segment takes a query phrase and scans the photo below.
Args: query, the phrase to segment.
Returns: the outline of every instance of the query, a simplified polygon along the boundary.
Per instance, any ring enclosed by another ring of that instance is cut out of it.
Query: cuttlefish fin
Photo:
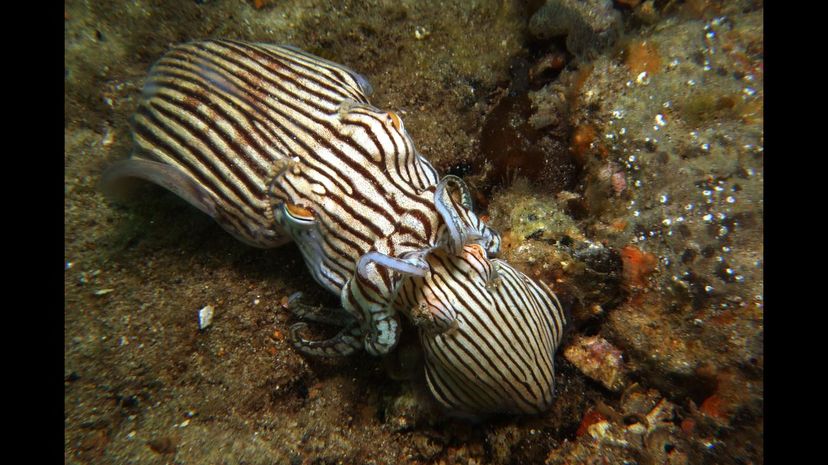
[[[171,165],[139,158],[132,158],[114,163],[103,173],[100,183],[101,190],[111,198],[122,199],[127,195],[133,186],[132,180],[137,179],[152,182],[174,193],[203,212],[215,219],[219,217],[214,196],[195,180],[179,169]]]
[[[356,87],[350,83],[346,83],[356,91],[366,97],[370,96],[373,92],[373,88],[369,81],[361,74],[346,66],[320,57],[312,54],[295,46],[286,44],[278,44],[258,43],[257,45],[277,50],[280,48],[289,50],[303,57],[311,63],[316,65],[323,64],[342,71],[348,74],[355,81]]]

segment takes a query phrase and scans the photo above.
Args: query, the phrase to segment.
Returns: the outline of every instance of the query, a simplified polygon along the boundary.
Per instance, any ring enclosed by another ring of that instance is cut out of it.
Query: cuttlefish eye
[[[474,256],[479,259],[486,259],[487,257],[486,253],[484,249],[481,245],[474,243],[470,244],[467,244],[466,248],[468,252]]]
[[[285,210],[292,219],[302,221],[313,221],[314,217],[313,212],[299,205],[286,203],[285,206]]]
[[[387,115],[389,124],[393,125],[398,131],[402,131],[403,129],[403,124],[401,118],[393,112],[387,112]]]

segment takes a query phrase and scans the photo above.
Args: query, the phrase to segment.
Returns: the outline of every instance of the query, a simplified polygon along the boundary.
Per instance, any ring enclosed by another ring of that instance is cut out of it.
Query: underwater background
[[[763,7],[762,1],[652,0],[419,1],[207,0],[108,2],[65,1],[65,463],[298,464],[593,464],[757,464],[763,461]],[[292,45],[354,69],[368,78],[374,88],[373,105],[399,113],[419,152],[442,174],[460,175],[471,187],[478,213],[503,235],[501,258],[554,289],[571,321],[556,358],[556,401],[545,415],[459,419],[442,414],[425,389],[417,338],[407,336],[392,354],[382,359],[362,353],[343,359],[311,359],[294,351],[286,334],[294,319],[285,308],[288,296],[300,290],[309,302],[335,306],[337,300],[314,282],[295,245],[261,251],[238,242],[205,215],[163,189],[146,184],[126,203],[104,198],[97,183],[106,167],[131,154],[130,118],[137,106],[149,66],[173,45],[202,38],[223,38]],[[214,308],[212,324],[199,329],[199,309]]]

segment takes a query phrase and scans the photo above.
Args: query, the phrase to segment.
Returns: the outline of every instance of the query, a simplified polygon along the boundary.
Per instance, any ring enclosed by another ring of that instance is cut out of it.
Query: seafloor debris
[[[564,353],[565,358],[575,365],[581,372],[604,385],[608,390],[617,391],[623,388],[625,381],[624,363],[621,351],[600,336],[592,336],[588,337],[577,337],[571,344],[565,348]]]
[[[214,314],[214,308],[212,305],[208,305],[198,310],[198,325],[200,330],[203,330],[210,326],[212,322]]]
[[[627,246],[621,249],[621,255],[623,263],[623,273],[625,285],[630,289],[640,289],[646,287],[648,276],[653,273],[658,263],[658,259],[651,253],[642,250],[634,246]]]
[[[562,36],[566,36],[567,49],[572,53],[578,55],[583,53],[590,49],[598,49],[611,45],[621,33],[622,25],[620,13],[614,9],[611,0],[548,0],[531,18],[529,24],[529,32],[534,36],[542,39]]]
[[[419,40],[423,40],[429,37],[431,33],[429,29],[424,26],[416,26],[414,29],[414,35],[415,39]]]
[[[660,56],[656,47],[650,42],[646,40],[633,40],[627,44],[624,50],[625,56],[625,64],[629,67],[631,74],[637,78],[640,76],[642,78],[651,76],[661,71],[662,64]],[[646,72],[646,76],[641,74]]]
[[[556,290],[561,289],[568,303],[572,303],[573,323],[576,327],[595,316],[595,309],[600,307],[599,314],[618,305],[623,298],[622,279],[622,260],[618,251],[598,242],[588,240],[574,218],[566,212],[577,212],[581,199],[579,195],[566,191],[554,195],[540,195],[518,181],[510,190],[495,197],[489,206],[491,214],[497,220],[492,224],[502,231],[502,253],[504,258],[523,267],[531,276],[554,284]]]
[[[417,423],[419,419],[423,414],[423,405],[411,390],[406,390],[391,400],[387,406],[384,413],[387,420],[387,424],[392,430],[397,432],[411,430]]]
[[[506,93],[486,116],[481,128],[479,143],[480,158],[486,161],[489,168],[487,173],[488,181],[496,185],[508,185],[518,176],[547,186],[549,191],[556,192],[569,189],[576,183],[579,170],[577,160],[567,151],[565,115],[563,103],[558,96],[543,96],[547,101],[545,108],[552,108],[541,115],[532,115],[531,103],[535,96],[522,89],[514,95]]]
[[[539,127],[572,126],[571,150],[583,167],[580,179],[565,201],[545,207],[548,212],[563,211],[587,240],[617,253],[624,270],[616,275],[622,288],[618,299],[604,303],[600,299],[612,294],[605,285],[600,294],[587,292],[595,281],[585,279],[587,267],[572,250],[579,243],[544,234],[514,234],[530,223],[516,220],[504,225],[504,254],[555,283],[559,297],[571,304],[576,331],[564,356],[571,357],[586,334],[598,334],[623,353],[628,377],[669,394],[671,399],[687,399],[697,413],[683,421],[685,429],[705,432],[692,441],[719,458],[731,457],[717,445],[722,438],[758,437],[755,422],[762,418],[762,276],[763,268],[761,235],[763,168],[762,93],[761,10],[747,14],[733,13],[695,21],[674,21],[618,45],[617,54],[602,55],[576,72],[565,69],[557,80],[531,93],[534,113],[528,119]],[[519,185],[514,191],[498,193],[489,205],[495,221],[522,204]],[[756,447],[746,445],[739,453],[755,457]],[[736,432],[718,426],[741,422]]]
[[[263,8],[267,6],[271,6],[272,4],[277,3],[273,0],[252,0],[253,7],[258,10]]]
[[[178,444],[178,438],[171,436],[165,436],[154,439],[147,442],[147,446],[155,452],[159,454],[174,454],[177,448]]]
[[[565,441],[561,447],[550,452],[545,463],[549,465],[559,465],[575,463],[634,463],[689,464],[692,446],[688,442],[675,421],[676,406],[667,400],[659,399],[645,411],[641,409],[645,404],[640,403],[631,409],[625,404],[623,412],[617,412],[603,403],[586,412],[577,433],[577,439],[573,441]],[[592,461],[597,457],[601,457],[600,462]],[[648,394],[659,395],[654,391]]]

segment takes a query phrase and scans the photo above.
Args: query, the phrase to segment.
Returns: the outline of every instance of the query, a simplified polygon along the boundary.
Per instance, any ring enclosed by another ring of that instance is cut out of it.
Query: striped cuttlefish
[[[548,287],[493,256],[499,252],[500,236],[473,213],[470,191],[460,177],[440,177],[430,163],[418,153],[399,115],[372,107],[367,98],[373,91],[366,78],[346,67],[291,47],[226,40],[206,40],[176,45],[154,64],[143,88],[141,101],[132,121],[134,148],[132,156],[109,167],[102,179],[104,189],[112,190],[125,178],[139,178],[164,186],[213,218],[229,233],[253,247],[268,248],[295,241],[315,281],[340,296],[341,309],[322,309],[302,303],[300,295],[291,296],[288,307],[299,319],[339,325],[342,330],[328,340],[309,340],[301,336],[305,323],[291,325],[291,341],[300,352],[316,356],[348,355],[363,348],[372,355],[386,354],[396,346],[401,330],[399,313],[405,315],[417,329],[424,353],[426,382],[435,399],[450,412],[468,414],[544,412],[552,403],[554,356],[566,321],[557,298]]]

